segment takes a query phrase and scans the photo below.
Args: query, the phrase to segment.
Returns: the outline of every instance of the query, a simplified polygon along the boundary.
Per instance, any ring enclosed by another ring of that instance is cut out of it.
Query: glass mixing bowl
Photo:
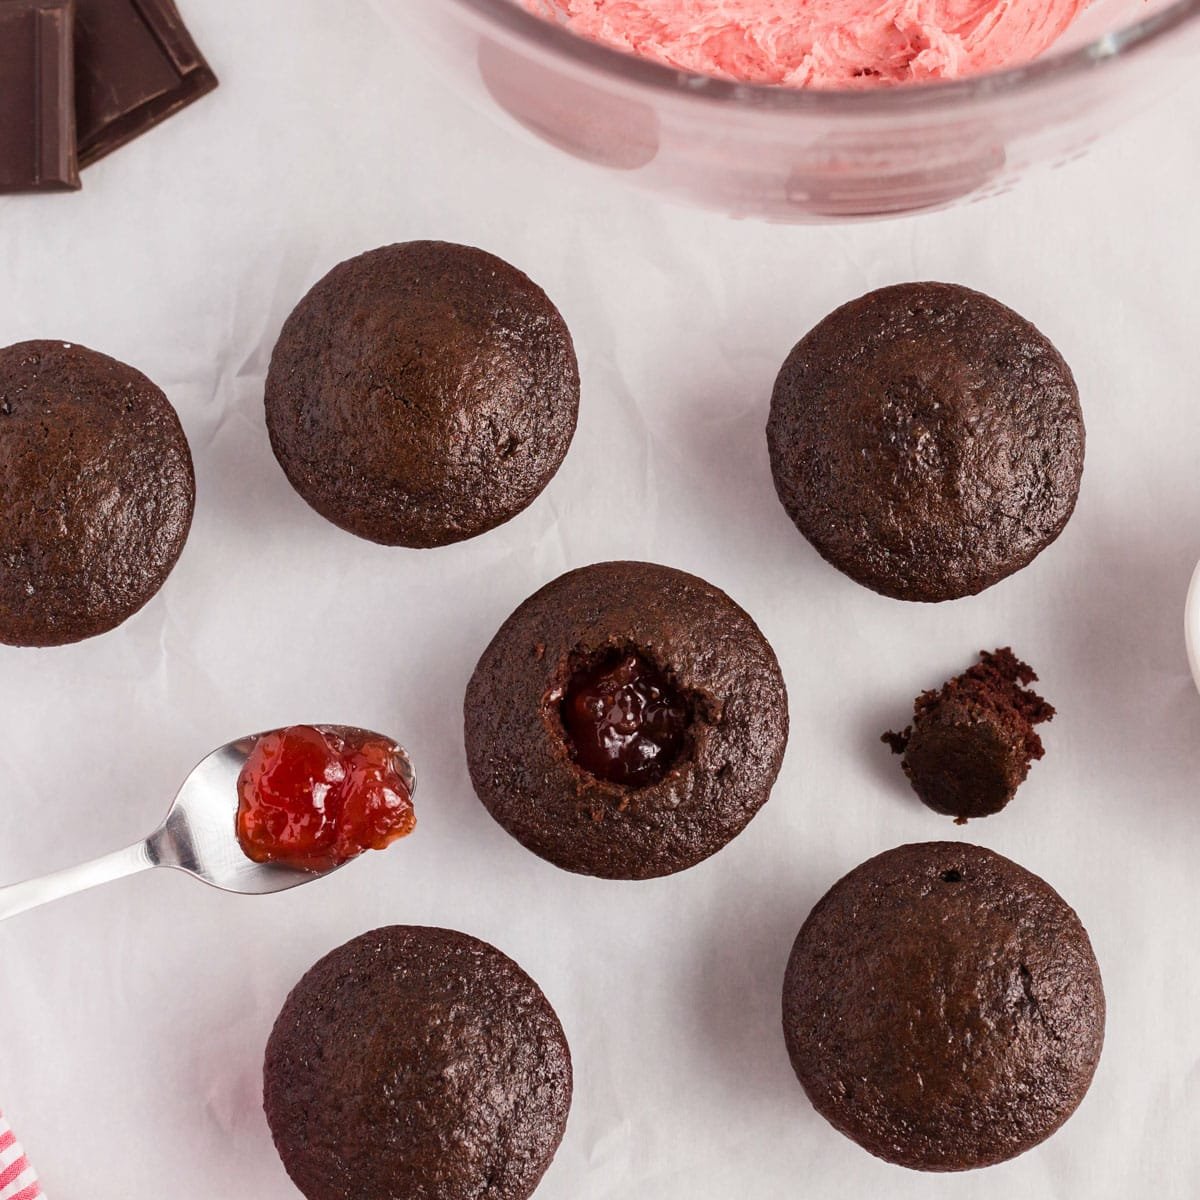
[[[674,70],[583,40],[559,25],[531,15],[511,0],[373,0],[379,10],[435,51],[460,89],[507,113],[527,129],[576,157],[625,173],[630,180],[663,195],[732,214],[790,222],[810,222],[886,216],[939,207],[1004,191],[1033,168],[1060,164],[1076,157],[1100,136],[1150,103],[1194,65],[1200,42],[1200,0],[1095,0],[1050,52],[1028,65],[957,81],[866,91],[809,91],[739,84]]]

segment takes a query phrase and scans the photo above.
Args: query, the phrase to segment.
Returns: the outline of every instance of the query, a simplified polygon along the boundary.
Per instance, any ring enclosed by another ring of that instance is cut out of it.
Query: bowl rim
[[[515,0],[429,0],[438,5],[450,4],[472,12],[497,28],[589,68],[659,92],[732,107],[784,113],[859,115],[915,111],[995,98],[1066,80],[1121,59],[1163,39],[1170,33],[1200,19],[1200,0],[1175,0],[1168,7],[1074,49],[1047,53],[1032,61],[1014,67],[955,80],[928,81],[914,86],[863,90],[790,88],[773,84],[750,84],[679,70],[576,35],[566,27],[524,10]]]
[[[1200,563],[1198,563],[1190,579],[1184,610],[1184,632],[1188,661],[1195,686],[1200,690]]]

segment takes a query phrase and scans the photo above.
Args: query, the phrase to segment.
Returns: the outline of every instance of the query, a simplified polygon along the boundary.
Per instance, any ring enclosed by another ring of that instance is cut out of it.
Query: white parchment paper
[[[739,223],[658,203],[475,112],[368,7],[311,0],[188,0],[184,13],[224,81],[219,93],[86,173],[83,194],[0,201],[0,343],[59,336],[108,352],[145,370],[178,406],[195,454],[200,499],[189,547],[160,597],[115,634],[52,652],[0,649],[0,880],[14,880],[120,847],[152,829],[193,761],[232,735],[303,720],[342,721],[397,733],[418,761],[420,831],[408,843],[295,893],[257,899],[224,896],[171,873],[151,873],[0,926],[0,1099],[55,1200],[283,1200],[296,1194],[277,1162],[259,1106],[261,1050],[286,991],[321,954],[366,929],[392,922],[447,924],[495,942],[539,980],[562,1017],[574,1051],[578,1087],[566,1140],[538,1195],[545,1200],[866,1200],[1186,1198],[1200,1192],[1200,881],[1200,704],[1185,667],[1180,610],[1200,545],[1200,221],[1200,95],[1193,89],[1078,163],[994,202],[936,216],[854,228],[794,229]],[[779,990],[790,943],[813,902],[852,865],[902,841],[962,837],[991,846],[1045,876],[1081,912],[1101,959],[1110,1005],[1107,1048],[1092,1091],[1075,1118],[1042,1149],[969,1177],[926,1177],[877,1163],[815,1116],[791,1074],[779,1027]],[[494,824],[471,792],[462,751],[461,695],[480,650],[519,601],[564,569],[615,556],[655,559],[703,574],[748,607],[778,650],[792,694],[793,740],[774,798],[744,834],[714,859],[676,878],[631,885],[573,877],[537,860]],[[794,530],[772,494],[763,431],[771,382],[790,345],[833,306],[874,286],[915,277],[965,282],[1008,302],[1048,332],[1077,372],[1090,436],[1081,504],[1061,540],[1026,571],[974,600],[927,608],[875,597],[825,566]],[[421,236],[477,243],[525,268],[559,303],[577,339],[585,387],[579,433],[567,463],[538,504],[501,530],[456,548],[422,553],[373,547],[325,524],[294,495],[270,453],[260,410],[264,370],[281,322],[306,288],[338,260],[378,244]],[[913,695],[1004,643],[1032,662],[1060,716],[1045,731],[1048,752],[1008,812],[960,831],[913,800],[878,734],[905,721]]]

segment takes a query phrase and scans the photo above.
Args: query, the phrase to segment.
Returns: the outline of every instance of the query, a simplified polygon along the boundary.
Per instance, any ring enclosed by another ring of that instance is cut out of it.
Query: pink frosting
[[[560,19],[579,34],[676,68],[748,82],[819,88],[855,88],[966,76],[1030,60],[1050,46],[1074,19],[1087,0],[523,0],[530,10]]]

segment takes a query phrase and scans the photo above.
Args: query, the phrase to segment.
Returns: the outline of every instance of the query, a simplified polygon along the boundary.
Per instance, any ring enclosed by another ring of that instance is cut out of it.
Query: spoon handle
[[[47,903],[151,868],[156,865],[146,842],[140,842],[132,846],[87,863],[29,880],[0,888],[0,921]]]

